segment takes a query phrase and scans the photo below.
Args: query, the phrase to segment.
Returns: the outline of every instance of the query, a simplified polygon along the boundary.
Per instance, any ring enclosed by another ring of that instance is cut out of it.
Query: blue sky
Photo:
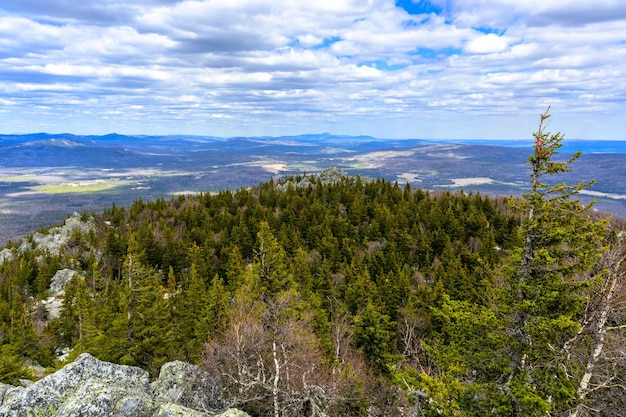
[[[0,0],[0,133],[65,132],[80,134],[189,134],[219,136],[275,136],[325,132],[386,138],[481,139],[528,139],[537,126],[539,114],[550,105],[553,113],[551,129],[561,131],[569,138],[626,139],[626,2],[619,0],[318,0],[307,2],[292,0],[216,0],[194,1],[155,0]]]

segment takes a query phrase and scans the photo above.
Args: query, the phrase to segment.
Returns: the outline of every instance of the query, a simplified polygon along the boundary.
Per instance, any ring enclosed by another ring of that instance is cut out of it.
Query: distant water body
[[[563,152],[576,152],[580,149],[584,154],[597,153],[617,153],[621,154],[626,153],[626,141],[614,140],[592,140],[570,139],[565,138],[563,141],[563,146],[560,151]],[[450,140],[444,142],[481,145],[486,145],[521,148],[528,148],[532,146],[533,140]]]

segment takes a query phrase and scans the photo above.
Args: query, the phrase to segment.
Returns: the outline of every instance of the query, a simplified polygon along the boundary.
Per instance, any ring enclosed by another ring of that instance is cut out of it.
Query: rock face
[[[281,191],[286,191],[289,186],[294,186],[300,188],[305,188],[308,186],[315,186],[318,177],[322,184],[330,184],[338,182],[345,178],[349,177],[344,171],[338,168],[332,167],[323,170],[318,176],[314,175],[310,175],[303,178],[295,182],[289,181],[288,182],[276,185],[277,189]]]
[[[86,235],[94,226],[94,219],[90,217],[87,221],[82,221],[80,214],[75,212],[72,216],[67,218],[62,226],[53,227],[49,229],[47,233],[35,233],[30,240],[26,238],[22,239],[21,244],[18,249],[12,249],[6,248],[0,251],[0,264],[12,260],[15,256],[15,250],[19,253],[39,249],[53,256],[58,255],[63,247],[67,244],[71,237],[76,231]]]
[[[180,362],[174,362],[164,365],[157,380],[150,383],[148,373],[138,368],[102,362],[87,354],[81,354],[73,363],[25,388],[11,387],[0,383],[0,416],[14,417],[34,415],[43,416],[81,416],[160,417],[187,417],[214,416],[203,411],[201,407],[196,410],[186,405],[198,407],[202,404],[201,392],[191,392],[197,369],[191,365]],[[245,417],[247,414],[237,410],[228,410],[219,417]]]
[[[214,382],[206,372],[202,372],[198,366],[179,361],[175,361],[164,364],[161,368],[159,378],[151,383],[152,391],[156,397],[193,409],[199,410],[212,409],[222,409],[226,408],[220,397],[220,393]],[[221,417],[239,417],[247,415],[238,410],[231,409]]]
[[[52,278],[49,289],[49,294],[52,296],[62,296],[65,292],[65,288],[67,284],[78,272],[67,268],[58,270]]]
[[[81,215],[74,212],[72,216],[67,218],[62,226],[54,227],[50,228],[47,233],[35,233],[32,237],[32,243],[25,239],[23,239],[18,251],[23,252],[37,248],[48,253],[54,257],[60,253],[61,248],[65,246],[74,232],[80,232],[86,235],[93,226],[94,222],[93,218],[88,219],[85,223],[81,219]]]
[[[11,261],[14,257],[14,254],[12,250],[10,249],[6,248],[1,251],[0,252],[0,264],[4,263],[5,260]]]
[[[63,297],[65,293],[65,287],[78,272],[71,269],[66,268],[57,271],[51,280],[51,283],[48,292],[50,296],[46,299],[39,302],[46,310],[48,314],[48,319],[54,319],[59,317],[62,309],[63,299],[60,297]]]

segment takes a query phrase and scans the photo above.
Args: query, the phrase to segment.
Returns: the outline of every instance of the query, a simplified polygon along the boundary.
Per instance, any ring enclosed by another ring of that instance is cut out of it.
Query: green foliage
[[[437,417],[444,416],[448,417],[457,416],[463,416],[467,415],[463,409],[463,399],[467,393],[467,386],[457,379],[446,374],[436,377],[431,376],[412,368],[407,368],[395,374],[396,383],[401,386],[408,386],[410,390],[416,394],[414,400],[414,406],[424,417]]]
[[[29,358],[43,357],[56,349],[74,347],[74,355],[86,350],[102,359],[143,366],[153,372],[164,360],[179,359],[197,362],[205,341],[213,339],[228,325],[231,295],[246,286],[250,296],[269,301],[283,291],[296,291],[305,299],[312,329],[330,356],[334,351],[330,307],[336,300],[349,306],[350,320],[360,322],[359,342],[368,352],[370,363],[384,371],[397,359],[396,316],[409,297],[423,296],[455,291],[456,282],[439,269],[438,278],[430,271],[443,259],[447,265],[455,262],[464,277],[476,270],[472,253],[491,251],[484,245],[504,245],[504,240],[493,239],[493,235],[509,236],[504,229],[485,230],[475,225],[511,225],[486,197],[447,194],[431,195],[420,190],[403,189],[386,181],[344,177],[330,184],[300,177],[308,186],[293,186],[294,177],[248,189],[144,202],[139,200],[128,209],[114,205],[100,214],[93,214],[96,227],[86,235],[73,236],[71,246],[57,257],[26,250],[0,266],[0,335],[4,344],[9,343]],[[69,267],[80,272],[66,288],[61,315],[39,333],[30,314],[36,302],[46,296],[48,283],[55,270]],[[464,209],[472,207],[471,230],[465,231]],[[485,262],[485,269],[500,262],[494,255]],[[448,240],[446,254],[434,240]],[[373,346],[365,346],[369,337],[377,341]],[[375,358],[379,350],[385,357],[381,360]],[[465,280],[471,286],[475,279]]]
[[[121,310],[122,314],[126,311],[128,319],[126,323],[127,329],[127,350],[125,356],[127,364],[140,366],[146,369],[153,375],[158,374],[161,366],[171,358],[173,348],[174,330],[171,315],[167,305],[164,288],[161,284],[161,275],[140,264],[128,265],[126,273],[129,277],[129,287],[124,286],[126,301]]]
[[[276,238],[270,229],[269,223],[264,221],[260,223],[257,235],[258,247],[255,254],[255,261],[253,266],[257,271],[262,289],[262,291],[268,294],[277,294],[290,288],[293,286],[293,278],[290,273],[285,250],[278,242]]]
[[[442,298],[443,302],[432,309],[433,338],[425,343],[440,376],[435,379],[438,383],[453,386],[462,381],[465,392],[458,391],[456,402],[466,415],[500,415],[540,416],[562,413],[573,406],[577,383],[577,366],[563,351],[564,345],[581,331],[586,312],[586,303],[596,282],[587,279],[605,249],[602,244],[606,231],[606,220],[594,220],[589,211],[593,204],[585,206],[576,197],[581,190],[592,184],[583,182],[575,185],[551,182],[551,176],[571,171],[569,165],[579,157],[580,152],[565,160],[556,160],[563,137],[560,133],[550,134],[544,130],[549,114],[542,114],[538,131],[534,134],[535,144],[534,153],[528,159],[530,174],[530,191],[514,204],[523,217],[519,232],[518,246],[513,248],[499,271],[500,277],[494,282],[492,272],[485,288],[492,297],[462,296],[481,288],[477,281],[472,282],[466,278],[447,241],[448,233],[443,238],[441,261],[434,272],[440,275],[445,288],[454,287],[457,292],[449,291]],[[426,389],[428,378],[415,381],[416,386]],[[488,282],[501,283],[490,291]],[[475,265],[484,270],[478,261]],[[439,408],[446,409],[446,402]]]
[[[570,185],[563,183],[553,184],[543,178],[571,171],[570,166],[580,155],[580,151],[565,161],[556,160],[563,138],[560,133],[552,134],[544,130],[549,116],[547,111],[541,117],[538,131],[534,134],[535,144],[534,153],[528,158],[531,188],[529,193],[524,194],[519,206],[525,216],[521,229],[523,243],[513,254],[505,271],[509,285],[503,297],[512,334],[510,392],[517,413],[524,415],[540,415],[554,408],[567,407],[573,399],[576,382],[560,369],[567,369],[558,355],[563,345],[581,329],[587,292],[593,283],[583,279],[598,262],[605,248],[601,246],[607,231],[607,221],[595,221],[588,213],[593,204],[584,206],[576,196],[593,182]]]
[[[389,316],[382,314],[376,306],[369,302],[362,311],[355,317],[355,341],[357,346],[361,348],[366,358],[379,373],[387,374],[391,372],[391,366],[393,362],[392,348],[393,332],[393,324],[390,320]]]
[[[451,300],[448,295],[444,295],[442,305],[433,309],[432,317],[433,325],[436,330],[436,335],[428,349],[436,360],[439,368],[445,369],[447,374],[453,377],[485,383],[496,379],[507,371],[508,360],[499,353],[506,348],[509,340],[505,335],[502,321],[492,308],[487,307],[465,301]]]
[[[15,346],[6,344],[0,346],[0,383],[19,385],[19,379],[25,379],[27,380],[32,378],[31,373],[24,367],[24,358],[20,356],[20,354]]]
[[[261,357],[268,376],[275,358],[280,361],[282,403],[297,404],[287,397],[297,391],[300,399],[315,397],[315,405],[340,415],[394,415],[411,400],[426,415],[509,415],[523,411],[531,415],[555,409],[548,396],[567,404],[573,393],[557,357],[550,353],[580,329],[581,314],[590,285],[579,277],[596,261],[603,229],[586,215],[588,208],[571,199],[584,185],[549,184],[544,175],[568,171],[567,163],[554,161],[561,137],[539,132],[536,153],[529,158],[535,183],[515,209],[507,201],[479,195],[418,190],[385,181],[343,176],[331,182],[308,176],[275,180],[247,189],[135,203],[128,209],[113,206],[95,217],[90,235],[76,235],[59,257],[27,250],[0,265],[0,344],[21,358],[45,359],[57,349],[74,348],[72,355],[87,351],[104,360],[140,366],[155,374],[162,363],[176,359],[199,363],[207,358],[207,345],[224,354],[244,329],[250,342],[242,347],[246,369],[257,369]],[[68,267],[79,272],[66,287],[60,318],[48,321],[38,306],[56,269]],[[248,408],[268,411],[267,399],[275,395],[268,384],[259,391],[250,394],[268,396]],[[16,371],[5,367],[2,375],[9,380]],[[416,403],[414,390],[420,390],[425,395]],[[397,392],[406,388],[406,399]],[[323,399],[321,391],[335,398]]]

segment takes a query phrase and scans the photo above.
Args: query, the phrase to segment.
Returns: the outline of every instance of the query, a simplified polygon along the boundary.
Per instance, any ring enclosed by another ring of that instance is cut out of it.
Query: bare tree
[[[590,295],[581,329],[575,337],[565,343],[564,350],[573,363],[578,362],[583,370],[579,378],[576,393],[576,407],[569,413],[569,417],[577,417],[587,415],[610,415],[614,412],[621,416],[626,403],[626,376],[622,366],[626,363],[626,353],[624,347],[624,338],[626,314],[624,310],[626,298],[626,283],[624,279],[626,272],[626,237],[623,232],[615,233],[609,247],[604,253],[601,261],[598,266],[598,273],[590,278],[599,281]]]
[[[298,308],[300,301],[296,292],[287,291],[266,302],[258,301],[250,302],[247,296],[235,297],[230,313],[230,324],[220,340],[207,343],[204,360],[207,371],[211,373],[216,384],[221,387],[222,402],[227,406],[240,407],[261,415],[272,415],[276,417],[321,416],[328,405],[333,392],[328,361],[324,359],[317,338],[312,330],[311,319],[305,309]]]
[[[417,312],[409,308],[405,307],[400,309],[399,314],[398,336],[400,351],[401,355],[408,361],[409,365],[423,372],[429,373],[429,366],[422,363],[425,353],[422,342],[428,335],[429,330],[429,324],[428,320]]]

